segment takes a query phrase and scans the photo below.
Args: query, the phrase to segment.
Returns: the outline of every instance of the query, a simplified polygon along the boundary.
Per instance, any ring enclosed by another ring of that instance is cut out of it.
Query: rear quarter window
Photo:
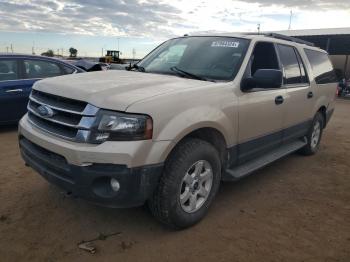
[[[329,58],[328,54],[321,52],[313,50],[308,49],[304,49],[305,52],[312,67],[313,73],[315,77],[315,80],[317,84],[324,84],[333,83],[337,82],[337,78],[332,64]]]

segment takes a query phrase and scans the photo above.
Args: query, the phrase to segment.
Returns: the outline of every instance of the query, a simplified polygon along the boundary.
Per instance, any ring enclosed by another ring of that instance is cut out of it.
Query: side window
[[[302,82],[302,77],[301,70],[295,50],[293,47],[284,45],[278,44],[278,50],[281,62],[283,66],[285,75],[284,78],[284,84],[287,85],[301,84],[306,82]],[[305,74],[305,69],[304,71],[304,76]]]
[[[11,60],[1,59],[0,62],[0,81],[15,80],[19,79],[18,68],[18,64],[17,60]]]
[[[273,69],[280,70],[279,65],[275,48],[273,43],[263,42],[258,42],[255,47],[249,64],[247,69],[246,76],[246,77],[250,77],[254,75],[257,70],[262,69]]]
[[[57,76],[62,75],[61,69],[60,69],[59,65],[53,62],[51,62],[40,60],[24,60],[26,78],[44,78]]]
[[[324,84],[337,82],[337,78],[335,72],[327,54],[322,52],[317,51],[308,49],[305,49],[305,52],[312,67],[314,75],[315,75],[315,80],[317,84]]]

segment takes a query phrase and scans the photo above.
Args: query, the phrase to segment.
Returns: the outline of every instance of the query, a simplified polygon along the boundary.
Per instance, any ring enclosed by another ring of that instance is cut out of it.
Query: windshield
[[[249,40],[239,38],[227,37],[184,37],[170,40],[162,44],[142,60],[137,66],[141,68],[146,72],[153,73],[177,75],[184,77],[193,78],[201,80],[233,80],[239,69],[249,44]]]

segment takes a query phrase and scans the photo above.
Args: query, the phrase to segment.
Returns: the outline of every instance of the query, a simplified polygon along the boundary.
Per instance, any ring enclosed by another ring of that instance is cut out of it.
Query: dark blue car
[[[84,72],[85,71],[81,69],[58,59],[31,55],[9,54],[0,54],[0,125],[15,123],[19,121],[22,116],[26,113],[29,95],[33,84],[40,79],[68,74]]]

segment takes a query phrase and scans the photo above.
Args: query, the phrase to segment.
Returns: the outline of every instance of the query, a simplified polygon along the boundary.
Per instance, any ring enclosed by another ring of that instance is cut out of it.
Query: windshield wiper
[[[188,78],[200,80],[205,81],[214,81],[207,78],[200,76],[197,75],[183,70],[178,68],[175,66],[173,67],[171,67],[170,70],[171,70],[177,74],[183,77],[188,77]]]
[[[136,64],[131,65],[131,62],[129,67],[126,67],[126,70],[130,71],[134,69],[135,69],[140,72],[146,72],[145,68]]]

